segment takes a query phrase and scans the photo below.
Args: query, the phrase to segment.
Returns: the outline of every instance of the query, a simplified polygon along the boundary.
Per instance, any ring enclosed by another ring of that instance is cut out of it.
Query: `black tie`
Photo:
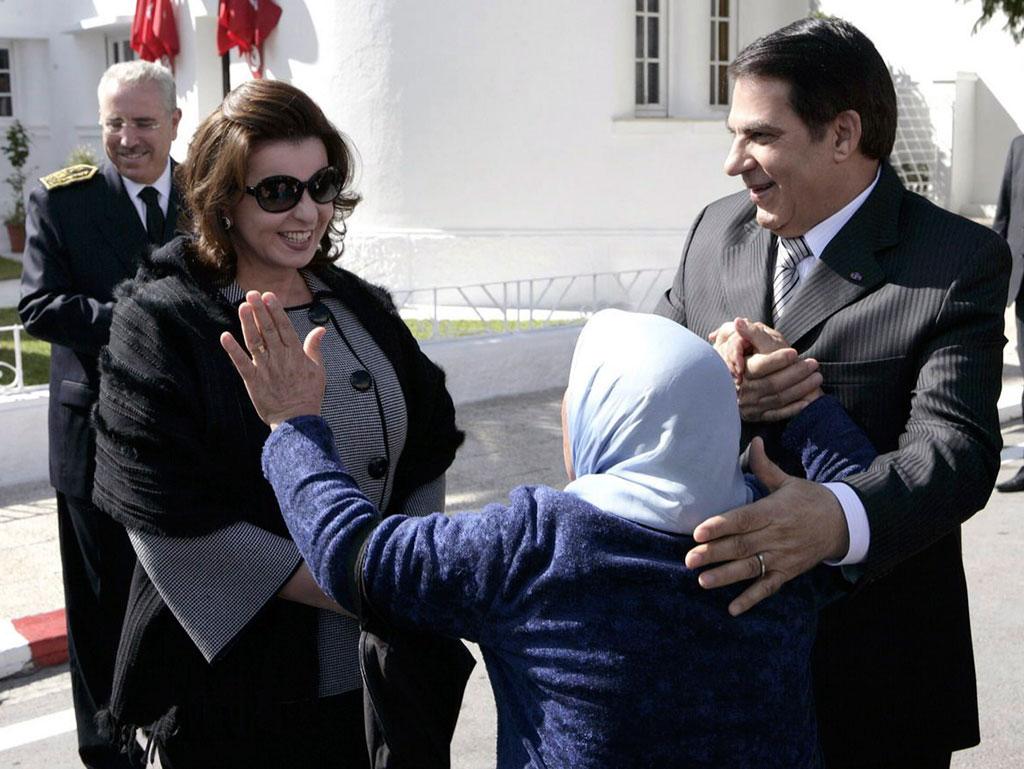
[[[146,225],[149,242],[158,245],[162,243],[165,223],[165,218],[159,203],[159,193],[153,186],[146,186],[138,194],[145,204],[146,210]]]

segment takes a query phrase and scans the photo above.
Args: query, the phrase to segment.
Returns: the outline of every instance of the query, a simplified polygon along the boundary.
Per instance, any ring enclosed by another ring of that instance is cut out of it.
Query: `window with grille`
[[[728,106],[729,102],[728,65],[731,57],[730,0],[710,0],[710,75],[709,104],[713,106]]]
[[[635,48],[635,63],[636,115],[641,116],[663,116],[667,115],[666,92],[666,32],[667,0],[635,0],[635,29],[636,33]]]
[[[114,64],[122,62],[131,61],[136,58],[136,53],[131,47],[129,38],[117,39],[107,37],[108,49],[108,66]]]
[[[12,69],[11,54],[11,50],[9,46],[0,45],[0,117],[13,117]]]

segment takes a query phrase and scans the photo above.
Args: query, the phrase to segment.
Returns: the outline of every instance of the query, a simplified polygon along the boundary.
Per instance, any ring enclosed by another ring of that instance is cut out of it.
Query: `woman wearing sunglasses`
[[[236,88],[198,128],[178,177],[190,217],[182,221],[185,234],[150,256],[118,296],[95,419],[98,437],[95,502],[127,528],[139,558],[120,649],[108,725],[123,742],[145,725],[165,767],[235,766],[367,766],[368,760],[360,675],[360,623],[319,590],[287,532],[272,492],[260,472],[260,450],[267,433],[219,345],[222,331],[239,332],[236,308],[250,289],[275,291],[299,335],[325,326],[324,358],[329,380],[321,409],[341,442],[338,448],[363,490],[383,511],[422,514],[444,507],[444,475],[461,440],[442,372],[422,354],[385,292],[332,265],[343,247],[344,220],[359,200],[352,189],[353,155],[345,140],[306,94],[282,82],[255,80]],[[389,649],[413,655],[407,681],[424,676],[423,691],[450,695],[446,703],[427,702],[428,719],[406,718],[405,744],[419,750],[417,728],[437,727],[432,743],[445,753],[470,662],[462,645],[426,637],[388,639]],[[378,635],[363,639],[365,672],[378,686],[388,675],[374,664],[384,656]],[[372,747],[385,760],[403,747],[377,745],[381,729],[370,728]],[[387,689],[374,692],[374,707],[386,708]],[[396,715],[378,711],[371,727]],[[417,666],[420,651],[430,659]]]

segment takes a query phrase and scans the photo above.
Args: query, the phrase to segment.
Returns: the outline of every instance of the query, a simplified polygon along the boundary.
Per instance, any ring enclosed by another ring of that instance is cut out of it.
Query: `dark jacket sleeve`
[[[988,502],[998,470],[1001,444],[997,403],[1001,383],[1004,313],[1010,267],[1008,246],[997,237],[979,237],[976,247],[946,291],[932,331],[915,352],[920,363],[911,394],[910,413],[895,450],[882,453],[867,470],[844,478],[864,503],[871,532],[871,546],[864,569],[869,580],[885,574],[897,564],[947,535]]]
[[[373,503],[362,494],[356,482],[344,469],[335,449],[331,432],[325,421],[317,416],[305,416],[289,420],[278,427],[265,442],[262,459],[264,475],[273,488],[287,527],[317,582],[326,593],[352,614],[360,615],[358,562],[359,553],[382,516]]]
[[[347,609],[357,614],[360,580],[372,607],[390,621],[452,637],[479,639],[487,611],[503,590],[504,547],[518,552],[517,515],[492,508],[485,513],[450,516],[439,513],[422,517],[393,515],[381,522],[379,513],[341,466],[328,427],[321,418],[310,416],[287,421],[264,444],[263,471],[273,487],[291,535],[322,589]]]
[[[687,257],[693,238],[707,210],[705,207],[696,218],[690,229],[677,272],[674,278],[672,286],[663,294],[655,308],[654,313],[670,319],[686,327],[685,289],[683,279]]]
[[[327,425],[318,417],[303,417],[280,426],[264,445],[263,470],[273,486],[286,524],[322,590],[361,619],[360,662],[366,693],[367,741],[373,765],[379,769],[419,766],[450,766],[450,744],[474,660],[462,643],[450,636],[476,636],[474,607],[456,600],[462,586],[473,582],[477,569],[462,570],[462,579],[454,579],[443,537],[433,537],[433,531],[451,532],[446,516],[436,513],[425,518],[394,515],[378,526],[379,513],[340,466]],[[475,559],[470,547],[459,548],[460,565]],[[437,600],[447,603],[444,612],[435,612]]]
[[[64,240],[56,203],[48,191],[38,188],[31,194],[28,205],[27,245],[24,257],[21,290],[18,313],[28,332],[38,338],[94,356],[107,341],[111,322],[113,301],[102,301],[83,292],[74,278],[71,247]]]
[[[853,421],[837,399],[825,394],[810,404],[787,424],[782,436],[782,446],[800,459],[807,479],[820,483],[841,481],[852,474],[866,471],[878,453],[865,434]]]
[[[1015,139],[1008,151],[996,205],[992,227],[1003,239],[1008,239],[1009,231],[1009,223],[1012,195],[1012,184],[1014,160],[1014,153],[1017,143]]]
[[[781,446],[799,460],[807,479],[819,483],[840,482],[849,475],[865,471],[878,454],[865,434],[853,421],[837,399],[826,394],[814,401],[788,422],[780,440]],[[768,491],[755,476],[747,474],[747,483],[754,491],[755,500],[766,495]]]

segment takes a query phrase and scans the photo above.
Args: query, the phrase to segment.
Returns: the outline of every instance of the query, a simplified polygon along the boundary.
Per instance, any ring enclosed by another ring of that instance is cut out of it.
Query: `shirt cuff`
[[[866,559],[870,544],[870,529],[865,508],[855,491],[848,485],[844,483],[824,483],[823,485],[836,497],[843,511],[846,521],[849,534],[849,548],[845,556],[838,561],[826,560],[825,564],[833,566],[847,566],[861,563]]]

